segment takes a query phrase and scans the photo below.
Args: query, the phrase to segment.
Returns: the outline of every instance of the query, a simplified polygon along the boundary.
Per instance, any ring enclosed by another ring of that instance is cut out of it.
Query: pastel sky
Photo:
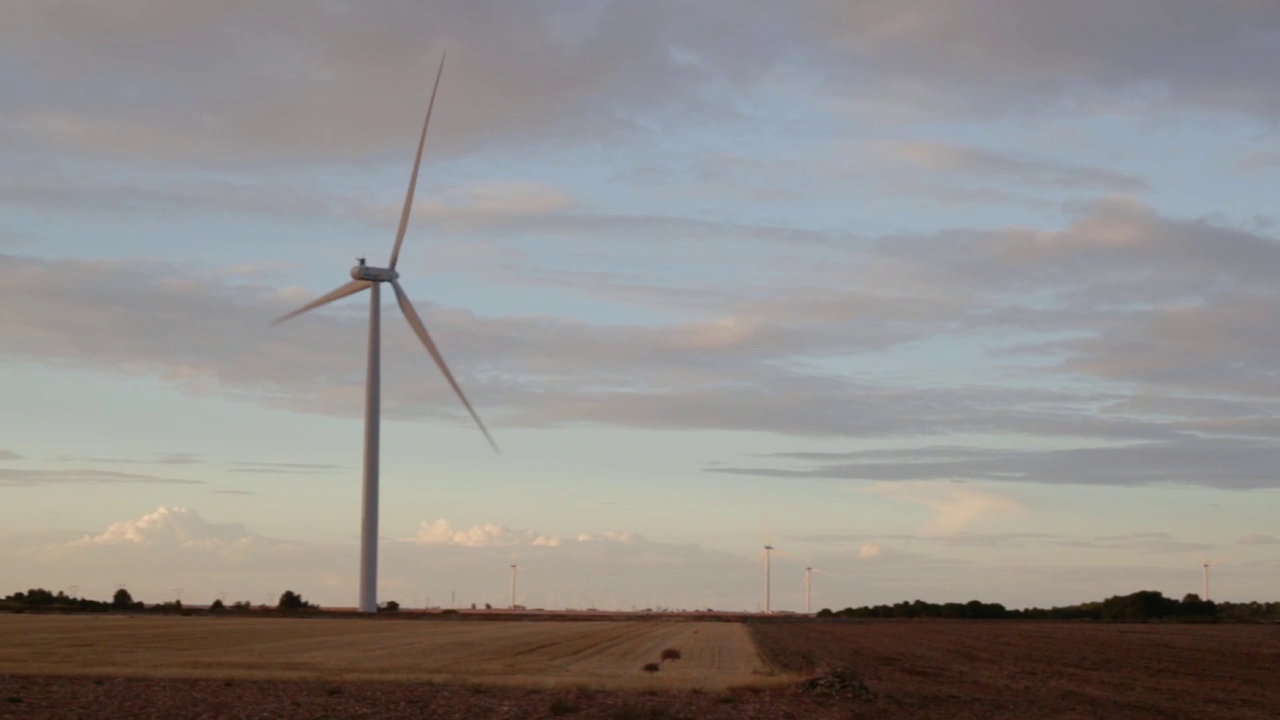
[[[814,579],[816,608],[915,599],[1057,606],[1150,588],[1178,597],[1201,589],[1200,555],[1214,559],[1214,599],[1275,600],[1280,593],[1280,242],[1280,2],[1143,0],[543,1],[12,2],[0,25],[0,594],[38,585],[103,598],[123,584],[139,599],[274,601],[286,587],[329,606],[356,603],[366,304],[355,297],[272,329],[268,320],[344,282],[357,255],[386,263],[436,63],[449,51],[399,271],[409,294],[504,453],[492,454],[384,293],[381,597],[411,606],[508,602],[509,564],[521,564],[520,601],[532,607],[758,607],[762,600],[761,546],[772,533],[774,608],[801,610],[804,557],[829,573]]]

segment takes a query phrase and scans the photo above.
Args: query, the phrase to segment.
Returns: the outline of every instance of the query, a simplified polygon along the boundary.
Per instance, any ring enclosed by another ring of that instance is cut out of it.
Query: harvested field
[[[590,622],[482,623],[211,617],[144,617],[32,615],[0,615],[0,673],[27,674],[250,679],[395,680],[508,684],[522,686],[573,684],[615,688],[719,688],[770,681],[775,674],[762,659],[742,624],[717,622]],[[645,663],[657,662],[665,648],[678,648],[682,659],[662,663],[660,671],[651,675],[640,670]]]
[[[798,672],[843,665],[851,666],[876,697],[863,703],[859,718],[1115,718],[1186,719],[1227,718],[1270,720],[1280,717],[1280,625],[1101,624],[993,621],[868,621],[843,623],[758,624],[750,626],[764,654],[779,668]]]

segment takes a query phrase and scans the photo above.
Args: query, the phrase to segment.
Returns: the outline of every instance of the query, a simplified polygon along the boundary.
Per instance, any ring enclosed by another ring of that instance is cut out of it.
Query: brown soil
[[[169,720],[177,718],[196,720],[331,720],[350,718],[460,720],[568,718],[586,720],[770,720],[779,719],[848,720],[849,709],[810,698],[790,690],[658,691],[522,688],[494,686],[367,681],[343,681],[231,680],[0,675],[0,718],[75,720],[108,719]]]
[[[875,699],[862,701],[859,718],[1081,718],[1204,719],[1209,718],[1280,719],[1280,625],[1101,624],[993,621],[931,621],[927,620],[758,624],[750,626],[764,654],[780,669],[799,671],[844,667],[860,677]]]

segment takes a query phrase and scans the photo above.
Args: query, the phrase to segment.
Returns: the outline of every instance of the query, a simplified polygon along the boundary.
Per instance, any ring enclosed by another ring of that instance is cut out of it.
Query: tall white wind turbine
[[[1196,555],[1202,566],[1203,574],[1203,593],[1202,598],[1205,602],[1210,600],[1209,592],[1210,590],[1210,568],[1220,563],[1220,560],[1207,561],[1203,556]]]
[[[516,587],[517,573],[520,568],[519,564],[510,564],[511,572],[511,600],[510,609],[515,610],[517,605],[516,598],[517,598]]]
[[[376,591],[377,568],[379,427],[380,411],[380,285],[390,283],[404,317],[496,453],[498,447],[461,389],[411,302],[398,282],[397,262],[408,224],[427,131],[444,64],[443,54],[421,133],[395,240],[387,268],[367,266],[363,258],[351,270],[352,281],[273,321],[274,325],[358,292],[370,289],[370,303],[365,411],[363,497],[359,602],[359,612],[373,613],[377,612]]]

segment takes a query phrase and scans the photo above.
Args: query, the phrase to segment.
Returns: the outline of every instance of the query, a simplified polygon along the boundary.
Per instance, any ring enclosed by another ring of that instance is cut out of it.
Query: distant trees
[[[1016,618],[1031,619],[1073,619],[1129,622],[1166,619],[1205,620],[1246,615],[1260,619],[1267,618],[1280,619],[1280,603],[1258,604],[1248,612],[1231,605],[1202,600],[1195,594],[1186,595],[1181,601],[1163,596],[1161,592],[1148,590],[1109,598],[1103,601],[1047,609],[1033,608],[1022,610],[1010,610],[997,603],[985,603],[975,600],[964,603],[929,603],[919,600],[888,605],[870,606],[833,611],[825,608],[817,614],[817,618],[919,618],[990,619]],[[1267,605],[1274,605],[1273,614],[1269,615]]]
[[[309,603],[302,598],[302,596],[290,590],[286,590],[281,596],[277,605],[277,609],[286,611],[312,609],[318,608],[318,605]]]
[[[119,588],[113,596],[112,603],[112,608],[123,609],[127,609],[132,607],[134,602],[132,597],[126,588]]]
[[[226,610],[224,603],[221,599],[215,599],[208,609],[213,612],[221,612]]]
[[[398,612],[400,608],[400,604],[397,601],[389,600],[379,605],[378,610],[380,612]]]

